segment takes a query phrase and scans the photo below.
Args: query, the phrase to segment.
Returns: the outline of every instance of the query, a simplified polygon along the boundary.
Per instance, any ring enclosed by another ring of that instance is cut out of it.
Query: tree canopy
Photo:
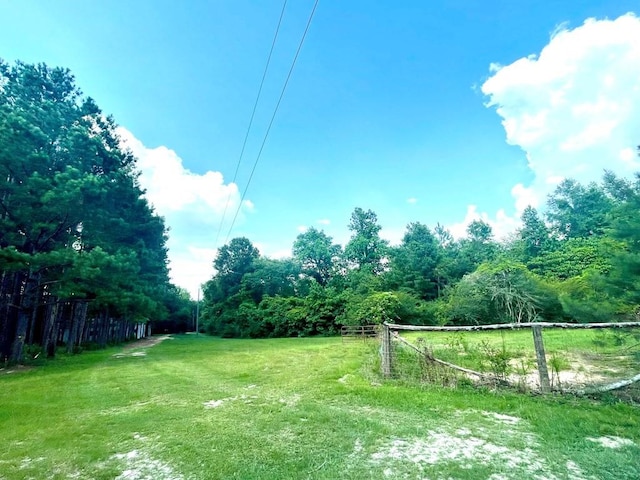
[[[579,322],[612,320],[633,316],[640,304],[640,225],[637,213],[640,208],[640,177],[631,182],[606,171],[602,183],[585,186],[567,179],[550,195],[544,216],[530,206],[523,211],[521,228],[507,241],[497,241],[489,224],[479,219],[468,224],[467,237],[456,239],[439,223],[432,229],[419,222],[409,224],[399,245],[389,246],[379,235],[381,227],[374,211],[355,208],[347,225],[353,234],[343,250],[322,231],[313,228],[295,238],[291,260],[276,260],[252,256],[252,268],[235,280],[236,289],[231,297],[223,295],[227,274],[220,270],[209,283],[205,324],[211,333],[233,336],[288,336],[334,333],[343,325],[387,321],[422,324],[481,324],[503,322],[557,321]],[[221,259],[239,239],[221,249]],[[243,238],[244,251],[256,252]]]

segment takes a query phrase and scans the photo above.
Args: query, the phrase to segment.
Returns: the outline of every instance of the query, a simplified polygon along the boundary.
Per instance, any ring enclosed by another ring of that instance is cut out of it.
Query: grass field
[[[189,335],[173,337],[143,351],[116,348],[60,358],[32,369],[0,370],[0,479],[147,479],[151,480],[226,479],[640,479],[640,408],[628,404],[555,396],[528,396],[510,392],[416,386],[398,380],[383,382],[376,376],[377,344],[344,343],[338,338],[231,340]]]

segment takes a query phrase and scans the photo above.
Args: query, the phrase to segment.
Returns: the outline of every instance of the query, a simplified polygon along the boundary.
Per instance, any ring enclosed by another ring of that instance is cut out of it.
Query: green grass
[[[116,348],[69,357],[64,356],[33,369],[0,374],[0,480],[28,479],[278,479],[481,478],[573,478],[640,479],[640,410],[636,407],[618,402],[605,403],[569,397],[521,395],[509,392],[410,385],[398,380],[383,383],[376,374],[377,348],[374,342],[342,344],[339,338],[252,340],[226,340],[188,335],[175,337],[147,350],[147,356],[115,358]],[[611,449],[593,440],[607,437],[619,447]]]

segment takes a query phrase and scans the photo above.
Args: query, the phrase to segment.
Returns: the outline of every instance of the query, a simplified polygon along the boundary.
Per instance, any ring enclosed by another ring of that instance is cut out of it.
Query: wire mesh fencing
[[[385,324],[382,333],[381,359],[383,375],[448,386],[463,384],[511,386],[523,391],[591,393],[609,391],[636,385],[640,380],[640,322],[601,324],[563,324],[555,323],[507,324],[466,327],[423,327]],[[385,334],[389,338],[385,348]]]

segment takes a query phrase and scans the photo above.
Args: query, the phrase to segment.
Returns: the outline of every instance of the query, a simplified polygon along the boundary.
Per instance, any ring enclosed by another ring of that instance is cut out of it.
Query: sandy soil
[[[150,337],[146,337],[128,344],[123,347],[123,350],[127,351],[128,350],[148,348],[153,346],[165,340],[173,338],[169,335],[155,335]]]

